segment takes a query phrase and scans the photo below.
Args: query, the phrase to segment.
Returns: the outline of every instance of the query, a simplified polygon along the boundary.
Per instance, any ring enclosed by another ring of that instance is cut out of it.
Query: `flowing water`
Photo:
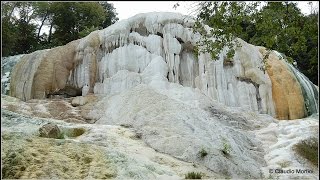
[[[299,82],[302,90],[305,103],[306,111],[307,109],[307,114],[308,116],[315,113],[318,113],[319,111],[318,107],[319,93],[314,84],[303,74],[297,69],[289,63],[287,63],[288,66],[295,76]]]

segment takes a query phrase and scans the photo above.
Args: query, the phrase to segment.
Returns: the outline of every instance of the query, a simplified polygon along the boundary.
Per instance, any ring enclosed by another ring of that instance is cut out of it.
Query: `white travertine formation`
[[[189,167],[190,163],[218,176],[208,175],[208,178],[256,178],[261,179],[266,177],[265,171],[281,161],[274,161],[270,156],[279,156],[285,152],[294,153],[288,146],[282,147],[282,142],[296,143],[299,139],[289,140],[298,128],[289,129],[290,137],[286,137],[287,131],[286,126],[296,125],[303,121],[292,123],[285,121],[279,124],[282,132],[272,124],[279,123],[272,116],[301,118],[304,114],[303,92],[316,101],[318,97],[313,86],[307,86],[301,91],[299,81],[307,82],[306,78],[299,74],[297,79],[287,65],[272,53],[268,61],[271,68],[264,72],[263,48],[251,45],[238,38],[241,47],[236,49],[233,59],[226,58],[227,49],[224,49],[216,60],[212,60],[209,53],[201,53],[197,56],[192,52],[201,35],[193,33],[192,27],[195,21],[188,17],[174,13],[152,13],[140,14],[112,25],[105,29],[93,32],[86,37],[52,49],[39,51],[23,56],[12,71],[9,94],[25,101],[35,98],[44,98],[50,95],[61,95],[78,96],[69,103],[64,100],[47,109],[42,105],[28,107],[29,102],[18,103],[14,107],[11,102],[4,103],[4,108],[14,109],[29,113],[33,110],[39,110],[41,117],[54,117],[67,114],[75,108],[81,108],[81,120],[98,124],[85,126],[89,132],[73,141],[98,145],[113,160],[119,173],[112,175],[121,179],[132,178],[145,179],[168,178],[179,179],[187,172],[175,171],[174,163],[165,163],[167,156],[175,160],[179,167]],[[6,112],[6,123],[8,132],[12,127],[27,129],[24,123],[14,127],[13,124],[21,118],[13,119],[10,113]],[[138,142],[121,137],[130,131],[108,125],[120,125],[132,128],[137,135],[133,135]],[[293,167],[305,167],[292,159],[291,155],[278,159],[293,162]],[[117,150],[134,160],[126,161],[119,160]],[[296,100],[291,96],[299,96],[299,103],[293,104]],[[273,137],[274,133],[283,134],[285,137]],[[202,148],[207,152],[207,156],[201,157]],[[302,110],[298,115],[294,114],[296,109]],[[312,126],[319,122],[312,118]],[[280,148],[281,152],[276,151],[272,148]],[[154,164],[153,168],[147,168],[150,164]],[[273,138],[269,145],[268,137]],[[285,76],[289,81],[281,80]],[[288,94],[293,87],[295,91]],[[157,157],[165,160],[157,161]],[[100,166],[106,167],[102,162]]]
[[[12,74],[11,95],[26,100],[36,98],[44,98],[49,95],[64,92],[69,95],[104,94],[111,95],[125,91],[140,84],[145,84],[160,88],[169,87],[168,83],[180,84],[185,87],[191,87],[199,90],[212,100],[216,100],[230,107],[240,107],[247,111],[252,111],[263,114],[268,114],[281,119],[294,119],[303,117],[319,111],[317,108],[309,108],[309,99],[313,99],[313,105],[318,100],[315,86],[303,78],[298,77],[301,87],[297,87],[297,94],[301,102],[296,108],[302,111],[296,115],[291,114],[296,109],[287,110],[277,110],[283,106],[276,99],[282,97],[289,97],[286,91],[280,91],[273,88],[272,82],[276,82],[276,79],[270,79],[271,73],[276,75],[281,73],[274,68],[265,71],[261,47],[254,46],[238,39],[241,45],[235,52],[235,56],[231,59],[227,59],[225,48],[214,61],[208,53],[199,53],[196,58],[194,51],[195,44],[201,37],[199,33],[194,33],[192,27],[195,22],[192,18],[176,13],[153,12],[151,13],[139,14],[130,18],[116,23],[102,30],[94,31],[84,38],[68,43],[67,45],[43,51],[38,51],[22,57],[32,57],[18,63]],[[308,92],[313,91],[312,93],[308,93],[303,102],[302,92]],[[20,72],[25,72],[26,76],[16,75]],[[283,89],[280,82],[279,89]],[[208,31],[211,27],[205,26]],[[284,62],[279,60],[273,63]],[[157,85],[153,79],[157,79]],[[287,101],[286,98],[280,101]],[[294,76],[292,72],[290,76]]]
[[[237,49],[236,54],[229,66],[224,66],[225,51],[221,53],[218,60],[213,61],[208,54],[201,54],[196,58],[193,52],[193,48],[199,35],[193,33],[191,27],[194,21],[188,17],[173,13],[149,13],[147,14],[140,14],[126,20],[121,21],[103,30],[97,31],[82,39],[77,49],[77,57],[82,57],[82,62],[73,70],[68,82],[80,88],[85,84],[91,84],[90,89],[94,89],[94,93],[114,94],[132,87],[141,83],[148,84],[153,75],[159,73],[167,78],[162,80],[200,89],[205,94],[211,98],[229,106],[242,107],[248,110],[274,115],[274,107],[272,99],[271,84],[269,77],[260,68],[262,65],[262,56],[259,52],[258,48],[239,39],[242,45],[241,49]],[[167,64],[158,68],[148,69],[149,78],[146,74],[145,69],[154,59],[161,59]],[[93,63],[97,65],[95,74],[94,83],[89,71]],[[117,73],[124,70],[134,73],[134,78],[128,78],[126,73]],[[123,85],[118,84],[116,79],[124,79]],[[139,83],[139,76],[143,79]],[[97,58],[90,59],[93,55]],[[114,82],[118,85],[112,85]],[[116,75],[117,77],[111,78]]]

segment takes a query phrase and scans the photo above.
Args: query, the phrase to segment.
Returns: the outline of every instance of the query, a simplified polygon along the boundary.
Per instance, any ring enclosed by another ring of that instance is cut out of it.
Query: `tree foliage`
[[[318,84],[317,78],[318,72],[318,12],[313,10],[310,15],[303,15],[295,2],[267,2],[262,8],[258,8],[262,4],[259,2],[220,2],[214,1],[212,2],[199,2],[199,9],[194,30],[205,36],[198,45],[205,48],[202,51],[211,52],[212,59],[217,59],[218,55],[225,46],[229,48],[228,55],[229,57],[233,56],[234,50],[238,45],[236,39],[238,37],[252,44],[259,46],[263,46],[269,49],[276,50],[286,55],[288,61],[292,63],[295,59],[297,66],[313,83]],[[203,23],[213,28],[208,34],[204,29]]]
[[[104,9],[106,16],[105,20],[104,20],[100,26],[103,28],[105,28],[111,25],[112,24],[113,24],[119,20],[119,18],[117,18],[118,13],[117,15],[116,10],[115,8],[114,8],[112,4],[110,4],[105,1],[100,1],[99,3]]]
[[[81,38],[87,35],[91,32],[95,30],[104,28],[118,21],[117,14],[113,5],[106,2],[1,2],[2,16],[2,56],[14,55],[16,54],[29,53],[36,50],[50,48],[61,45],[63,45],[73,40]],[[42,34],[41,33],[45,26],[50,31]]]
[[[251,19],[252,14],[257,11],[257,7],[260,3],[251,3],[249,4],[245,2],[232,2],[213,1],[209,2],[199,2],[200,9],[195,26],[195,31],[201,32],[199,34],[205,35],[203,40],[199,42],[199,46],[205,47],[202,51],[207,51],[211,53],[212,59],[217,59],[218,55],[226,45],[229,49],[228,53],[229,59],[234,53],[234,48],[239,45],[236,40],[237,37],[241,38],[246,41],[248,40],[248,36],[253,33],[253,26],[252,28],[253,20]],[[212,28],[208,34],[204,29],[204,23]],[[212,42],[209,38],[215,38]]]
[[[1,15],[2,21],[2,55],[16,54],[23,53],[27,53],[33,50],[36,46],[37,42],[35,34],[36,26],[30,22],[35,16],[35,12],[33,6],[32,8],[32,3],[28,2],[3,2],[2,5],[2,17]]]

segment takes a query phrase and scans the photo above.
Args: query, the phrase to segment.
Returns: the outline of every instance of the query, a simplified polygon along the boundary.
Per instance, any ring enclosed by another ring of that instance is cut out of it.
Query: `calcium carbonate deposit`
[[[158,13],[154,12],[137,15],[114,24],[102,30],[95,31],[83,38],[55,48],[37,51],[33,53],[5,58],[2,68],[2,105],[2,165],[3,178],[33,178],[82,179],[86,178],[103,179],[183,179],[187,173],[198,172],[206,179],[222,179],[303,178],[312,179],[317,178],[319,174],[316,167],[297,155],[292,147],[302,140],[312,137],[317,137],[319,123],[318,118],[318,88],[301,73],[287,62],[279,52],[272,51],[267,60],[268,68],[264,69],[263,57],[267,53],[265,48],[252,45],[238,39],[241,45],[235,52],[233,59],[226,59],[227,48],[223,50],[217,59],[211,59],[210,53],[200,53],[196,57],[194,49],[201,36],[191,30],[195,21],[190,17],[174,13]],[[58,139],[39,137],[39,128],[50,122],[57,125],[61,133]],[[310,173],[290,174],[269,172],[278,168],[287,169],[308,169]]]

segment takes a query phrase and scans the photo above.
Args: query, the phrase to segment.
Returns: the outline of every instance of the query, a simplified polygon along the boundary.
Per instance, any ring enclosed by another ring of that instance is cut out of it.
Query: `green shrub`
[[[207,152],[203,147],[199,152],[200,157],[203,158],[209,154]]]
[[[185,179],[201,179],[202,175],[201,173],[197,172],[190,172],[185,175]]]
[[[306,139],[299,142],[300,143],[295,144],[293,148],[297,154],[310,161],[313,165],[318,166],[318,139],[314,137],[313,137]]]
[[[222,151],[224,155],[230,155],[231,147],[226,140],[227,139],[223,139],[223,148],[220,150]]]

